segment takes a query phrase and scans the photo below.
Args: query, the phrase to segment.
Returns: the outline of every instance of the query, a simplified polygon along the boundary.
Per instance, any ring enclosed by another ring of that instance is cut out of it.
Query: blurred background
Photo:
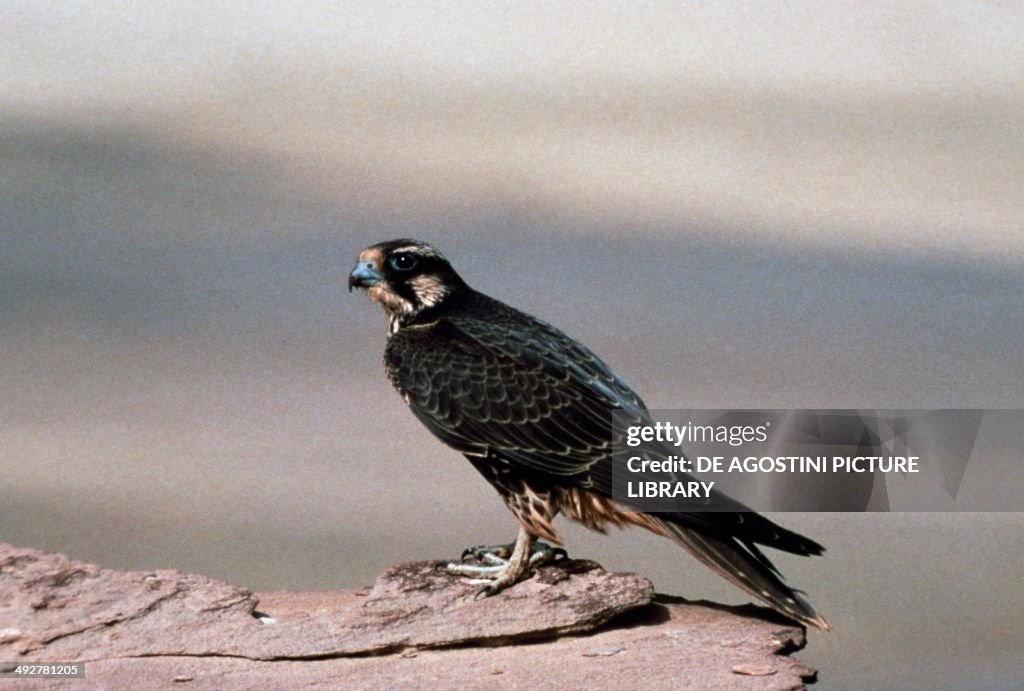
[[[402,235],[437,244],[471,285],[565,328],[599,353],[656,408],[1024,408],[1024,318],[1024,8],[1000,2],[578,3],[366,3],[6,2],[0,9],[0,539],[122,569],[177,568],[264,590],[345,588],[368,584],[392,562],[457,556],[466,545],[512,540],[516,524],[494,492],[465,461],[422,430],[386,382],[380,365],[386,320],[362,295],[346,293],[346,277],[361,247]],[[1024,601],[1024,514],[942,514],[776,514],[775,519],[827,545],[822,559],[778,558],[783,571],[836,626],[832,635],[813,634],[801,658],[820,669],[821,688],[1017,687]],[[649,575],[663,592],[738,604],[747,598],[666,541],[635,532],[603,537],[561,522],[571,554]],[[962,485],[987,458],[977,448]]]

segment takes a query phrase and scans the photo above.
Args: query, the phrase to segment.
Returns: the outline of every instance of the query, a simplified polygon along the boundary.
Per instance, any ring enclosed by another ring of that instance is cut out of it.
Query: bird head
[[[372,300],[381,305],[393,323],[407,323],[426,310],[435,308],[454,295],[467,287],[442,253],[425,243],[409,239],[398,239],[375,244],[362,251],[348,281],[350,292],[353,288],[364,289]]]

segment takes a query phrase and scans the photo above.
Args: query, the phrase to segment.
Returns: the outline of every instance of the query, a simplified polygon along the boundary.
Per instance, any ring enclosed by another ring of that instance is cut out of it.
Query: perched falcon
[[[384,359],[387,376],[420,421],[443,442],[461,453],[495,487],[521,525],[516,542],[506,550],[474,548],[488,566],[450,565],[453,572],[486,577],[484,594],[494,593],[524,578],[532,566],[555,552],[537,538],[560,544],[552,522],[559,511],[599,532],[607,526],[636,525],[673,540],[717,573],[787,616],[816,628],[829,629],[829,624],[798,593],[786,585],[758,544],[801,555],[820,555],[824,549],[815,542],[783,528],[720,493],[715,501],[735,510],[645,513],[612,500],[611,412],[622,409],[643,424],[653,424],[640,397],[588,348],[553,326],[470,288],[437,249],[416,240],[402,239],[376,244],[362,251],[349,279],[349,289],[361,288],[387,312],[389,327]]]

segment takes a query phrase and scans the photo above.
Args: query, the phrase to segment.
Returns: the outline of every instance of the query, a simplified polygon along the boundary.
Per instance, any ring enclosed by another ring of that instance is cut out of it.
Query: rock
[[[4,597],[0,613],[8,634],[0,639],[0,655],[14,653],[24,660],[57,659],[72,661],[125,656],[182,655],[227,655],[262,660],[376,654],[407,649],[477,644],[498,644],[508,640],[538,639],[593,629],[621,613],[650,603],[654,587],[641,575],[608,573],[592,562],[568,560],[543,568],[534,577],[496,597],[473,599],[480,587],[448,573],[435,562],[406,563],[388,568],[369,593],[268,594],[254,617],[258,600],[252,593],[209,578],[172,571],[119,572],[41,552],[4,546],[0,551],[0,574]]]
[[[456,686],[511,685],[688,687],[797,688],[814,673],[784,653],[804,645],[803,630],[759,608],[730,608],[655,595],[649,580],[637,574],[608,573],[591,561],[563,560],[539,569],[535,576],[495,596],[475,601],[476,586],[445,572],[437,562],[406,563],[389,568],[370,590],[255,594],[209,578],[172,571],[117,572],[57,555],[0,544],[0,661],[26,663],[46,661],[86,662],[85,687],[261,687],[313,683],[388,687]],[[58,681],[36,680],[26,684],[45,687]]]

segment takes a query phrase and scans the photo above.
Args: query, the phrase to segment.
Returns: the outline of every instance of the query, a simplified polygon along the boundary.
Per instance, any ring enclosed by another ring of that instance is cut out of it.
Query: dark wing
[[[384,362],[392,383],[401,392],[417,417],[440,439],[462,453],[475,456],[493,454],[534,475],[547,476],[552,484],[580,488],[607,498],[612,498],[612,412],[619,408],[637,424],[651,424],[642,400],[589,349],[550,325],[493,300],[485,317],[449,315],[429,325],[401,329],[389,339]],[[820,553],[820,546],[751,512],[743,505],[716,491],[713,501],[717,507],[732,510],[658,514],[669,521],[721,538],[736,537],[800,554]],[[664,454],[678,453],[678,449],[653,449]],[[678,479],[685,482],[696,478],[680,473]]]
[[[470,455],[484,456],[492,452],[533,472],[560,477],[562,482],[585,481],[588,468],[610,453],[609,425],[612,403],[599,395],[569,367],[539,349],[522,347],[510,341],[506,350],[489,347],[446,319],[429,326],[402,329],[390,338],[384,357],[389,378],[422,422],[437,436],[457,450]]]

